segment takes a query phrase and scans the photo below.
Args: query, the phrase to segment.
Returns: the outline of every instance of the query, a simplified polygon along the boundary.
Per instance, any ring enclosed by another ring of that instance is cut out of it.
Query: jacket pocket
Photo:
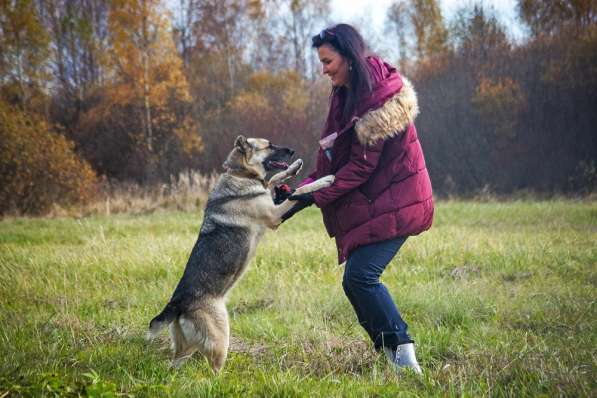
[[[339,231],[344,234],[354,228],[365,223],[371,219],[371,214],[372,202],[358,189],[346,196],[339,205],[336,212],[336,223],[337,221]]]

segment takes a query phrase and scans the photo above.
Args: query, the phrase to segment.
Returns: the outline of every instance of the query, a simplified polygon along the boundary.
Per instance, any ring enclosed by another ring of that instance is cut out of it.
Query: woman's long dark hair
[[[318,34],[312,37],[312,47],[317,49],[325,44],[331,45],[338,53],[344,57],[350,66],[349,75],[349,87],[342,112],[342,122],[347,123],[356,110],[357,105],[360,100],[370,94],[372,90],[372,82],[367,65],[367,47],[360,33],[353,26],[346,24],[340,24],[324,29]]]

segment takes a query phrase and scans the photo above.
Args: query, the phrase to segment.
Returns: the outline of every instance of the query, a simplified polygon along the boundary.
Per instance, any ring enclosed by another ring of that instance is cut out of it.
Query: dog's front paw
[[[295,161],[288,167],[287,172],[290,175],[296,175],[301,169],[303,165],[303,160],[299,158]]]
[[[323,177],[318,180],[322,184],[322,188],[331,186],[334,182],[335,180],[335,176],[333,175],[328,175]]]
[[[299,195],[303,194],[317,191],[321,189],[326,188],[332,185],[335,180],[335,175],[328,175],[318,179],[310,184],[304,185],[299,188],[295,191],[294,195]]]

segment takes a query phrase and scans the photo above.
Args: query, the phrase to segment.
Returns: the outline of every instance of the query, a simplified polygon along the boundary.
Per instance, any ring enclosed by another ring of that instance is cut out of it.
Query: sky
[[[383,29],[386,12],[393,0],[332,0],[331,5],[332,13],[331,17],[334,22],[351,22],[365,20],[370,21],[370,27],[378,34],[383,33]],[[483,4],[494,8],[499,16],[499,20],[508,28],[510,34],[513,39],[520,39],[524,33],[522,28],[516,17],[516,8],[517,0],[484,0]],[[439,0],[440,5],[444,18],[449,20],[459,8],[472,4],[474,0]]]

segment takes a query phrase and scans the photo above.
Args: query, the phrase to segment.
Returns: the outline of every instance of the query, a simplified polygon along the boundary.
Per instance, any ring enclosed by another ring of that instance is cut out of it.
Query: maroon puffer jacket
[[[419,234],[431,227],[434,212],[431,183],[414,123],[418,110],[416,94],[410,82],[400,77],[395,69],[375,58],[370,61],[381,74],[377,74],[376,91],[384,96],[373,108],[361,113],[353,127],[340,134],[333,145],[331,162],[319,149],[316,171],[309,176],[317,178],[333,173],[336,178],[333,185],[314,194],[315,204],[322,209],[324,222],[329,235],[336,238],[339,262],[344,262],[352,250],[360,246],[399,237]],[[329,130],[324,132],[323,137],[334,132]]]

